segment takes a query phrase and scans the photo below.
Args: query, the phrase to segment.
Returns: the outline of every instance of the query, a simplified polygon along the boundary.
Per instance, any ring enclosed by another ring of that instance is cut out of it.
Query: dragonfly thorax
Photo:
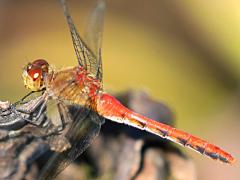
[[[45,88],[44,79],[49,71],[49,65],[47,61],[42,59],[39,59],[32,62],[33,63],[28,63],[24,68],[22,75],[24,82],[24,84],[26,88],[31,90],[32,91],[37,91],[41,90]]]

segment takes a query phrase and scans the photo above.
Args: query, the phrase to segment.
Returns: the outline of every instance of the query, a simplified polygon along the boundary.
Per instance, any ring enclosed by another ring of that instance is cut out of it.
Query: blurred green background
[[[107,91],[114,93],[129,89],[144,89],[153,97],[169,105],[176,115],[176,127],[206,139],[226,149],[239,159],[239,137],[240,133],[239,120],[239,110],[240,54],[240,2],[232,0],[192,1],[182,1],[152,0],[146,1],[108,0],[103,37],[103,53],[104,86]],[[0,0],[0,99],[14,102],[26,94],[21,78],[22,68],[26,63],[38,58],[45,58],[57,68],[76,65],[76,60],[67,26],[58,1]],[[184,150],[195,159],[199,179],[240,179],[239,164],[229,166],[210,160],[188,150]],[[78,1],[69,1],[70,8],[75,22],[80,32],[83,32],[89,11],[95,1],[80,0]]]

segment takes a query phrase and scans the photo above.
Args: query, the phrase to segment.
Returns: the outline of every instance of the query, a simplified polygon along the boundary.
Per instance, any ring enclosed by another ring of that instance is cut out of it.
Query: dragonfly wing
[[[101,82],[102,80],[102,62],[101,53],[102,39],[103,31],[104,17],[106,5],[104,0],[98,0],[96,5],[92,11],[87,22],[86,28],[85,31],[84,38],[86,41],[86,42],[93,51],[97,58],[97,63],[98,67],[97,68],[97,72],[96,76]]]
[[[51,179],[55,177],[71,163],[82,153],[85,151],[88,146],[92,143],[94,139],[98,134],[100,130],[101,125],[103,122],[100,116],[92,110],[75,105],[70,105],[72,106],[68,106],[69,114],[60,116],[65,117],[71,118],[72,123],[68,131],[65,136],[71,145],[71,147],[62,153],[54,152],[53,156],[50,159],[44,167],[41,174],[40,179]],[[62,108],[60,108],[61,114],[66,114],[65,110]],[[65,120],[68,121],[70,120]]]
[[[67,20],[70,31],[72,38],[73,44],[78,61],[79,65],[85,68],[86,70],[97,78],[102,78],[100,74],[102,72],[101,68],[102,68],[100,48],[101,42],[101,27],[103,23],[100,21],[103,21],[103,17],[105,6],[103,2],[104,1],[99,2],[94,10],[93,14],[92,12],[92,16],[90,19],[94,22],[91,22],[87,29],[91,28],[95,28],[89,32],[86,37],[87,41],[89,41],[90,45],[90,46],[86,43],[84,42],[83,38],[81,38],[75,26],[66,4],[65,0],[60,0],[62,8],[63,8],[64,14]],[[94,24],[92,23],[97,23],[96,28]],[[95,17],[99,15],[101,16],[99,17]],[[97,34],[93,34],[91,33],[96,33],[97,31]],[[94,49],[99,49],[97,50]]]

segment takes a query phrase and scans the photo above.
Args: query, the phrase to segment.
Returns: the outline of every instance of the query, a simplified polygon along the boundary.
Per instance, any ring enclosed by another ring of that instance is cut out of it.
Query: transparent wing
[[[71,144],[71,148],[70,148],[65,151],[61,153],[55,152],[53,155],[44,167],[41,174],[40,179],[52,179],[55,177],[71,163],[81,154],[82,154],[91,143],[98,134],[100,130],[101,125],[103,121],[99,115],[90,109],[81,107],[77,105],[71,105],[67,107],[68,111],[66,113],[66,106],[59,109],[61,116],[65,118],[71,118],[72,123],[70,127],[65,136]],[[70,120],[65,120],[68,121]]]
[[[64,14],[67,20],[70,31],[72,38],[73,44],[78,61],[79,65],[83,67],[90,73],[95,77],[101,81],[102,79],[102,74],[101,50],[100,45],[101,47],[101,42],[103,18],[105,7],[105,3],[102,1],[98,1],[98,2],[91,16],[89,25],[87,26],[87,30],[86,39],[88,44],[85,43],[78,33],[71,16],[70,14],[67,6],[65,0],[60,0],[62,8],[63,8]]]
[[[101,0],[98,0],[96,5],[92,11],[87,22],[87,23],[85,31],[84,38],[86,41],[86,42],[96,55],[98,63],[98,67],[97,69],[98,71],[96,75],[97,79],[100,79],[98,80],[102,81],[102,66],[101,49],[102,43],[103,27],[104,21],[105,7],[105,1]]]

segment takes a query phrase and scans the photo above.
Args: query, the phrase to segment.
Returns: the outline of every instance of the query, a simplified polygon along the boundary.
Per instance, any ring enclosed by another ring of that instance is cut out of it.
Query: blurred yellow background
[[[239,123],[239,110],[240,54],[240,2],[232,0],[216,1],[178,1],[156,0],[144,1],[108,0],[103,37],[103,64],[104,86],[107,91],[114,93],[131,88],[136,89],[144,89],[153,97],[169,105],[175,113],[177,127],[215,143],[232,153],[238,159],[240,158],[239,141],[240,130]],[[22,68],[26,63],[39,58],[46,59],[57,68],[76,65],[76,59],[67,26],[58,1],[2,0],[0,6],[0,99],[14,102],[26,94],[21,77]],[[197,154],[184,150],[195,159],[199,179],[240,179],[239,163],[232,167],[212,161]],[[80,32],[83,32],[89,11],[95,1],[81,0],[77,1],[69,1],[70,8],[75,22]]]

